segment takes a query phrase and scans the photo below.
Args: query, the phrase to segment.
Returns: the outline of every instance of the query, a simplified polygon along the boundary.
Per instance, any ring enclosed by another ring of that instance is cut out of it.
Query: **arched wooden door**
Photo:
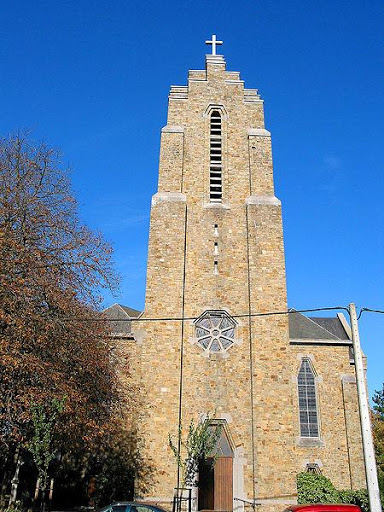
[[[225,512],[229,512],[233,510],[233,451],[224,427],[222,431],[215,450],[217,459],[213,465],[213,458],[209,458],[201,462],[199,467],[198,510],[212,510]]]

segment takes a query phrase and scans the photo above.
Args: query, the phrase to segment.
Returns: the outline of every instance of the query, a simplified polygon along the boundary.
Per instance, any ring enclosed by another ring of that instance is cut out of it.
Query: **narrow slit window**
[[[299,404],[300,426],[300,433],[301,437],[319,438],[319,430],[317,404],[316,388],[315,379],[315,375],[309,359],[303,359],[300,368],[298,376],[298,396]]]
[[[222,203],[222,122],[220,112],[216,110],[212,112],[210,123],[210,202],[218,203]]]

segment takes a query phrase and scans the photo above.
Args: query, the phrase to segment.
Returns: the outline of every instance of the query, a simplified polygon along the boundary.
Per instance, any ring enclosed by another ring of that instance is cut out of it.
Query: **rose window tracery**
[[[196,341],[205,351],[215,353],[225,352],[235,343],[235,330],[236,324],[235,320],[228,315],[225,311],[207,311],[195,321],[196,335]]]

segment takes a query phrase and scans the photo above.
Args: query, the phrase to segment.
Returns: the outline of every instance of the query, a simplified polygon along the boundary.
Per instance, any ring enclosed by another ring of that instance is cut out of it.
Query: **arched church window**
[[[307,357],[302,360],[298,376],[298,392],[299,404],[300,426],[300,435],[303,437],[319,438],[319,428],[316,391],[315,375],[310,361]]]
[[[235,320],[228,315],[225,311],[207,311],[195,321],[196,337],[197,342],[205,351],[215,353],[225,352],[235,343],[235,330],[236,324]]]
[[[210,122],[210,202],[221,203],[222,201],[222,120],[220,112],[218,110],[214,110],[211,115]]]

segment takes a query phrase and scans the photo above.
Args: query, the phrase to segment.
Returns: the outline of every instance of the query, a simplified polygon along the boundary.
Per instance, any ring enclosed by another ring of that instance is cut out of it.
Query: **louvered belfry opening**
[[[221,203],[222,201],[222,119],[219,111],[215,110],[211,113],[210,130],[210,202]]]

